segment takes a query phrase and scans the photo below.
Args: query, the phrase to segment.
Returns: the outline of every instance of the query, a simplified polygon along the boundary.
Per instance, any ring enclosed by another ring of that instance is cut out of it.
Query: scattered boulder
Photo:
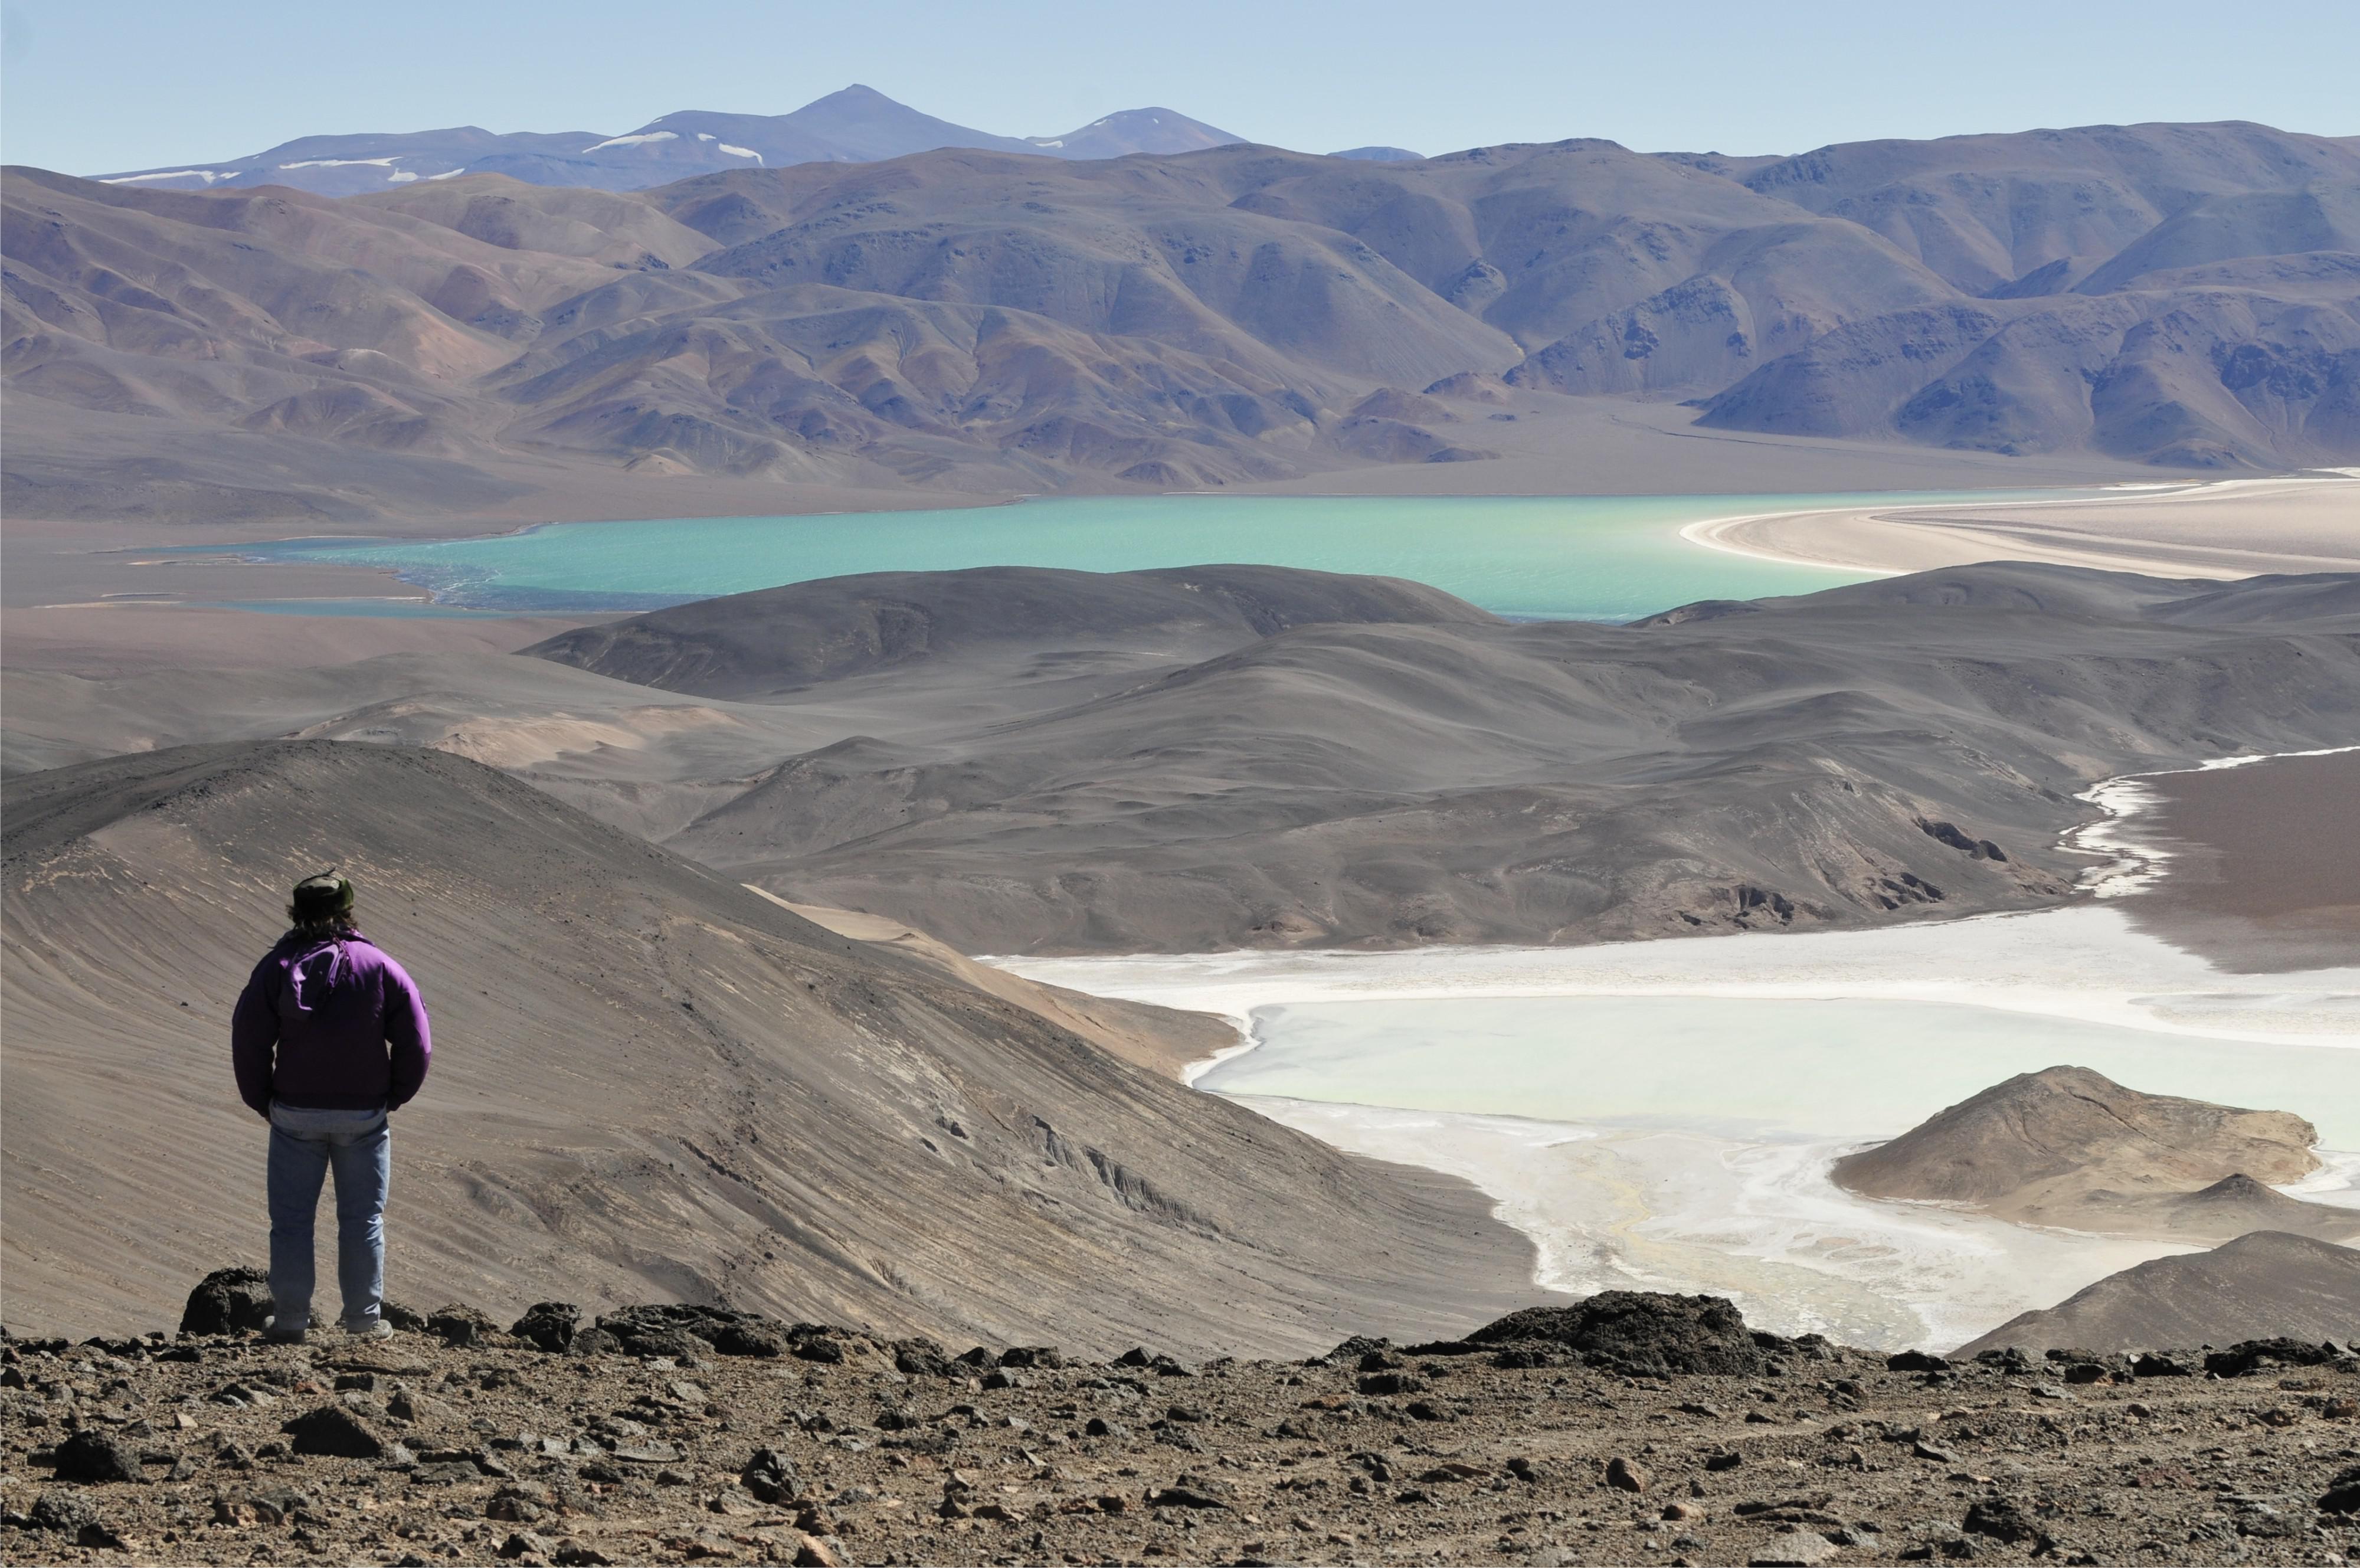
[[[2316,1505],[2321,1511],[2347,1515],[2360,1515],[2360,1465],[2344,1469],[2333,1477],[2328,1490],[2318,1498]]]
[[[1477,1345],[1565,1351],[1590,1365],[1641,1377],[1688,1375],[1762,1376],[1775,1353],[1791,1350],[1790,1341],[1749,1330],[1733,1304],[1722,1297],[1606,1290],[1568,1307],[1525,1308],[1473,1332],[1468,1339]]]
[[[1406,1371],[1384,1371],[1360,1376],[1357,1382],[1358,1390],[1364,1395],[1382,1397],[1401,1395],[1424,1391],[1429,1386],[1424,1378]]]
[[[1910,1348],[1886,1357],[1886,1369],[1897,1372],[1928,1373],[1949,1371],[1951,1366],[1949,1360],[1939,1356]]]
[[[576,1330],[563,1353],[569,1357],[585,1357],[604,1355],[619,1355],[625,1353],[622,1342],[613,1335],[595,1327]]]
[[[28,1520],[35,1528],[73,1533],[98,1522],[99,1513],[95,1502],[84,1492],[70,1487],[57,1487],[43,1491],[29,1511]]]
[[[907,1377],[946,1377],[955,1375],[954,1365],[942,1346],[931,1338],[920,1337],[894,1340],[890,1345],[896,1369]]]
[[[412,1389],[402,1388],[397,1389],[387,1401],[387,1412],[391,1418],[407,1422],[415,1422],[431,1418],[447,1416],[450,1409],[440,1400]]]
[[[1808,1530],[1799,1530],[1779,1537],[1770,1545],[1753,1553],[1747,1559],[1748,1568],[1813,1568],[1836,1554],[1838,1548],[1823,1535]]]
[[[1983,1498],[1971,1505],[1961,1526],[1963,1532],[2011,1543],[2038,1541],[2045,1539],[2045,1532],[2023,1506],[2009,1498]]]
[[[1182,1508],[1196,1509],[1226,1508],[1228,1505],[1221,1499],[1192,1485],[1176,1484],[1150,1492],[1146,1499],[1151,1508]]]
[[[784,1355],[789,1347],[787,1339],[780,1334],[759,1323],[730,1323],[722,1325],[713,1334],[710,1342],[719,1355],[772,1358]]]
[[[545,1301],[534,1304],[508,1330],[511,1334],[546,1352],[561,1353],[569,1346],[576,1333],[582,1317],[581,1309],[574,1303],[560,1301]]]
[[[266,1326],[273,1309],[266,1269],[241,1266],[213,1270],[191,1291],[178,1330],[182,1335],[198,1336],[258,1332]]]
[[[1011,1346],[1001,1353],[998,1365],[1003,1367],[1046,1369],[1062,1368],[1065,1364],[1060,1349],[1054,1346]]]
[[[74,1433],[56,1448],[56,1475],[60,1482],[96,1483],[138,1482],[143,1478],[137,1454],[110,1432],[97,1427],[86,1427]]]
[[[388,1453],[388,1443],[365,1420],[341,1404],[323,1405],[283,1423],[280,1430],[290,1437],[293,1450],[297,1454],[378,1460]]]
[[[640,1356],[695,1356],[709,1352],[719,1355],[772,1357],[791,1352],[815,1360],[842,1360],[842,1350],[818,1325],[790,1325],[758,1314],[693,1304],[648,1304],[623,1308],[599,1317],[595,1328],[617,1340],[624,1353]],[[825,1345],[829,1350],[806,1355],[805,1345]]]
[[[1648,1471],[1635,1462],[1621,1456],[1609,1460],[1604,1476],[1607,1485],[1613,1489],[1636,1494],[1645,1493],[1653,1480]]]
[[[2205,1371],[2222,1377],[2239,1377],[2278,1367],[2313,1367],[2340,1360],[2343,1353],[2334,1345],[2284,1338],[2270,1338],[2238,1342],[2226,1349],[2205,1356]]]
[[[464,1348],[488,1344],[498,1329],[495,1321],[479,1310],[463,1303],[451,1303],[437,1309],[426,1317],[423,1323],[424,1332],[441,1338],[453,1348]]]
[[[801,1484],[798,1473],[792,1462],[775,1449],[764,1448],[754,1452],[741,1472],[740,1483],[759,1500],[774,1504],[786,1502],[800,1493]]]

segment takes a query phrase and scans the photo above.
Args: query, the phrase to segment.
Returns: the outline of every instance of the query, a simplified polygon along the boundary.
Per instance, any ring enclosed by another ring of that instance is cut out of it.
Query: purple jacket
[[[339,939],[303,938],[290,932],[256,966],[231,1018],[234,1066],[241,1099],[266,1118],[275,1099],[297,1107],[346,1109],[398,1108],[416,1094],[428,1073],[432,1046],[427,1014],[417,987],[400,965],[356,931]]]

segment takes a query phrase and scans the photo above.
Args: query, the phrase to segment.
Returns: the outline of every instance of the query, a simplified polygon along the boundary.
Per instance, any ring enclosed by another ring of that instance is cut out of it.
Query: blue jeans
[[[383,1212],[389,1188],[390,1159],[388,1117],[383,1109],[362,1111],[306,1108],[273,1104],[267,1170],[267,1192],[270,1223],[269,1283],[274,1305],[274,1328],[284,1333],[309,1326],[315,1279],[313,1219],[327,1172],[334,1171],[338,1230],[338,1273],[344,1328],[357,1330],[371,1326],[381,1315],[384,1262]]]

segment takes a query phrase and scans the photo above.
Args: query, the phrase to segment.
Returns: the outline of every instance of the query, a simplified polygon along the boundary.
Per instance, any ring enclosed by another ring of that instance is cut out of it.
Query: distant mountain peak
[[[494,173],[538,185],[630,191],[721,170],[818,162],[875,162],[951,147],[1084,159],[1198,151],[1244,139],[1164,106],[1117,111],[1064,136],[1021,138],[989,133],[929,115],[865,83],[854,82],[782,114],[758,114],[693,109],[673,110],[630,130],[496,135],[472,125],[423,132],[305,136],[246,158],[210,163],[179,163],[96,176],[102,182],[188,191],[285,184],[322,195],[347,196],[465,173]]]
[[[1177,154],[1239,143],[1247,139],[1162,105],[1114,112],[1063,136],[1023,137],[1030,147],[1070,158],[1105,158],[1138,154]]]

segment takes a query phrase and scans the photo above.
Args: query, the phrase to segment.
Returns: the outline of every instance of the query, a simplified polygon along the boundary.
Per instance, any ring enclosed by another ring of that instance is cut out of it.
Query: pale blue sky
[[[1633,3],[1227,0],[748,5],[688,0],[357,4],[254,0],[224,5],[7,0],[0,156],[81,174],[247,155],[298,135],[481,125],[497,131],[626,130],[675,109],[779,114],[857,80],[943,118],[1006,135],[1054,135],[1115,109],[1165,104],[1252,139],[1317,152],[1382,141],[1431,153],[1491,143],[1595,135],[1644,150],[1798,151],[1834,141],[2145,120],[2251,119],[2319,134],[2360,135],[2360,0],[2278,0],[2260,5],[2181,0],[1992,0],[1937,6],[1899,0]]]

